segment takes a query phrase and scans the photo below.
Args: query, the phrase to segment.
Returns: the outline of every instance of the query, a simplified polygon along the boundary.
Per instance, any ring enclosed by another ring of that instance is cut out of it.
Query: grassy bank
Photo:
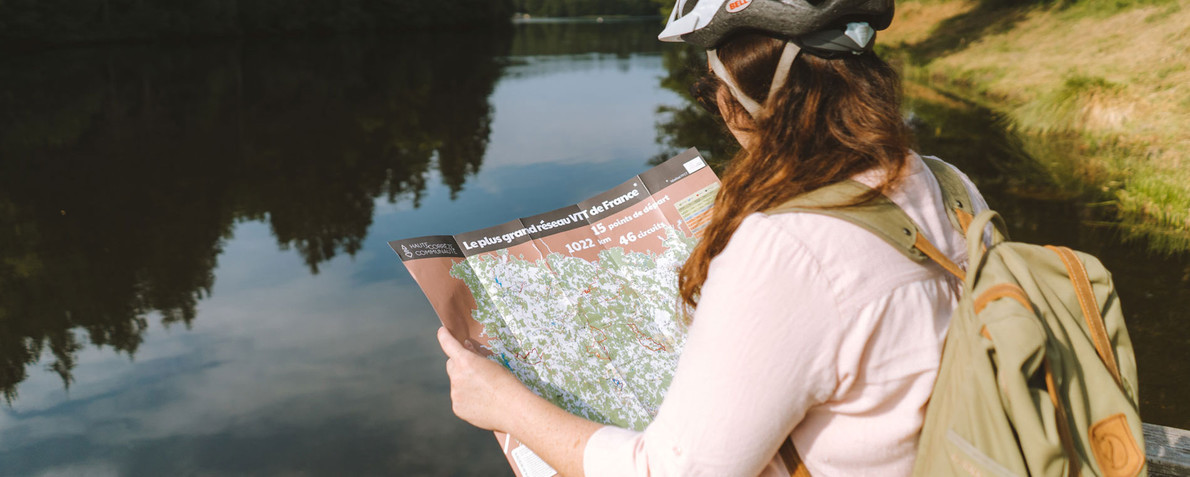
[[[1123,215],[1144,219],[1147,224],[1184,231],[1190,230],[1190,28],[1190,0],[1092,0],[1034,5],[977,3],[969,0],[911,0],[898,3],[897,19],[880,40],[906,61],[908,77],[942,87],[1006,115],[1015,128],[1045,145],[1036,155],[1058,184],[1080,184],[1078,194],[1103,195],[1116,202]]]

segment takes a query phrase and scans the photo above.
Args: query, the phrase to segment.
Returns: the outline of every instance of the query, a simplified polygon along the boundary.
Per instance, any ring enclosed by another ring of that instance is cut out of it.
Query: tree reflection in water
[[[663,119],[657,123],[658,142],[666,147],[665,151],[652,159],[650,163],[659,164],[683,149],[696,145],[719,174],[733,155],[739,150],[739,146],[729,133],[721,119],[712,115],[698,104],[692,95],[690,88],[697,80],[707,74],[708,69],[704,50],[682,44],[666,50],[663,59],[668,75],[661,80],[661,86],[682,96],[686,101],[681,106],[663,105],[657,109]]]
[[[554,22],[522,23],[516,25],[510,53],[514,57],[582,55],[597,54],[613,54],[624,59],[630,55],[653,54],[669,49],[656,38],[661,19],[629,20],[610,19],[604,23],[578,22]]]
[[[419,201],[434,168],[454,194],[482,163],[493,115],[488,101],[511,41],[507,32],[460,33],[385,38],[284,41],[190,47],[129,47],[80,49],[32,54],[7,60],[0,71],[0,240],[0,386],[10,403],[19,384],[46,350],[53,356],[50,367],[69,385],[77,353],[86,342],[134,355],[152,315],[159,314],[163,323],[189,325],[195,317],[197,301],[211,291],[218,254],[239,221],[267,221],[281,248],[295,248],[312,272],[339,253],[356,254],[371,224],[375,199]]]
[[[514,41],[506,34],[413,35],[365,40],[310,40],[183,47],[128,47],[66,50],[4,59],[0,65],[0,234],[0,387],[11,402],[29,366],[47,355],[52,369],[68,384],[78,351],[87,343],[134,354],[151,319],[188,325],[195,319],[197,301],[211,292],[216,261],[237,222],[268,222],[279,245],[295,249],[313,273],[335,255],[359,251],[379,197],[419,204],[428,181],[437,176],[456,194],[483,163],[493,111],[487,102],[510,51],[519,76],[601,68],[598,61],[566,61],[567,54],[662,55],[666,70],[660,84],[687,99],[683,104],[659,107],[657,141],[669,153],[697,145],[719,169],[737,149],[723,125],[692,102],[687,88],[706,68],[701,51],[655,43],[656,22],[519,26]],[[1114,274],[1140,362],[1142,410],[1147,421],[1186,429],[1190,424],[1180,405],[1190,388],[1176,379],[1190,372],[1185,309],[1190,308],[1190,255],[1174,242],[1157,255],[1147,252],[1153,241],[1127,242],[1115,228],[1102,226],[1111,211],[1088,206],[1086,191],[1061,185],[1035,167],[1042,150],[1008,132],[994,114],[910,84],[905,108],[918,131],[919,151],[942,156],[972,175],[994,207],[1004,212],[1017,239],[1066,245],[1098,255]]]

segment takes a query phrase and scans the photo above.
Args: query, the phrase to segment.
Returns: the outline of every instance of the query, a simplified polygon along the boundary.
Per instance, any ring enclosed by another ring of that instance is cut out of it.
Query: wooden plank
[[[1149,475],[1160,477],[1181,477],[1190,475],[1190,431],[1146,423],[1142,425],[1145,443]]]

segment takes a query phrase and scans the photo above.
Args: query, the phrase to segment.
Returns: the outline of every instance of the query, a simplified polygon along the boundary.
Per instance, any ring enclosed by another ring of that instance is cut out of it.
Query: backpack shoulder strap
[[[764,212],[768,215],[795,212],[811,213],[839,218],[861,227],[874,234],[914,261],[922,261],[928,258],[914,247],[915,236],[919,228],[909,216],[888,198],[881,196],[859,205],[850,205],[863,195],[872,191],[869,187],[856,181],[848,180],[825,186],[799,196]]]
[[[769,215],[796,212],[811,213],[829,216],[844,220],[865,229],[888,243],[908,258],[916,262],[932,260],[960,279],[965,277],[965,272],[938,250],[926,239],[919,226],[898,206],[885,196],[881,195],[869,201],[853,205],[859,198],[871,191],[869,187],[856,181],[848,180],[825,186],[797,197],[763,212]]]
[[[941,160],[930,157],[921,157],[939,183],[942,193],[943,202],[945,206],[947,214],[956,230],[965,235],[968,228],[975,215],[973,200],[961,177],[953,168]]]

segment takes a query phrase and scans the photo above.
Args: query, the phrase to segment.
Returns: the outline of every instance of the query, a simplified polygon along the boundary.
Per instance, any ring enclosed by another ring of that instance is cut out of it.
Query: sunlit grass
[[[1190,0],[1106,0],[1056,1],[1007,7],[968,1],[912,0],[898,4],[898,17],[881,39],[917,67],[910,75],[943,85],[1009,117],[1015,130],[1033,138],[1029,143],[1053,142],[1054,146],[1038,146],[1035,155],[1063,188],[1078,188],[1077,183],[1117,201],[1121,211],[1161,226],[1190,230],[1190,165],[1185,163],[1190,151],[1190,63]]]

